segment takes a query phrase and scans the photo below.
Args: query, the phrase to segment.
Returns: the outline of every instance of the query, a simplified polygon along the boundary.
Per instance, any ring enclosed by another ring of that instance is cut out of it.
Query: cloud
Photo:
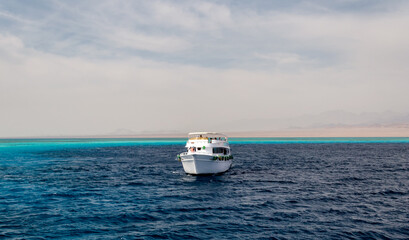
[[[155,24],[162,26],[165,25],[177,27],[183,29],[197,31],[204,31],[213,30],[227,26],[231,24],[231,16],[230,9],[226,6],[209,2],[199,1],[184,1],[182,4],[174,2],[165,1],[152,1],[149,7]]]
[[[124,30],[117,30],[113,32],[116,33],[111,35],[110,40],[118,47],[126,47],[135,49],[140,50],[144,50],[154,52],[163,52],[165,53],[178,51],[186,49],[191,45],[186,41],[177,37],[167,36],[151,36],[144,34],[136,33]]]
[[[183,131],[210,128],[221,122],[228,122],[237,119],[254,119],[289,118],[305,114],[313,114],[338,109],[355,113],[392,111],[407,112],[409,82],[407,78],[409,71],[406,66],[409,54],[407,29],[409,24],[407,3],[394,3],[383,11],[376,3],[367,8],[347,8],[351,3],[338,1],[334,4],[323,4],[321,8],[300,3],[261,7],[244,2],[222,4],[208,1],[99,1],[92,4],[78,1],[68,4],[56,0],[43,8],[11,2],[0,2],[0,20],[0,47],[0,110],[5,117],[0,119],[0,136],[54,135],[59,134],[101,134],[124,128],[134,131],[177,130]],[[30,6],[33,11],[26,11]]]
[[[213,109],[225,98],[242,101],[242,96],[232,91],[236,89],[242,92],[244,84],[253,84],[254,79],[249,79],[245,76],[257,77],[257,73],[233,70],[216,70],[186,65],[179,65],[150,61],[135,57],[119,60],[103,60],[61,56],[42,52],[20,45],[17,36],[0,36],[0,50],[7,49],[17,54],[12,58],[18,58],[19,62],[9,61],[12,56],[2,56],[0,60],[2,75],[8,77],[1,79],[0,97],[1,95],[0,108],[3,114],[1,136],[30,136],[64,134],[95,134],[108,132],[121,127],[139,131],[163,129],[187,129],[202,124],[214,116],[203,113],[210,111],[216,115],[222,115],[227,112],[223,108]],[[203,103],[192,103],[188,99],[203,99]],[[243,81],[243,84],[228,86],[236,81]],[[212,96],[215,89],[223,94]],[[201,121],[193,121],[197,116],[203,116]],[[181,114],[188,111],[189,115]]]

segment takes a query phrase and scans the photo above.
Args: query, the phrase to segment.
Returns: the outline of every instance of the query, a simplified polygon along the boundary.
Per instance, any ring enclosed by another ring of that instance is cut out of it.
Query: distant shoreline
[[[243,137],[247,138],[274,137],[280,138],[281,137],[285,138],[310,137],[314,138],[315,137],[357,137],[355,138],[364,137],[409,137],[409,128],[406,124],[402,126],[384,127],[338,127],[326,128],[294,129],[267,131],[254,131],[232,132],[228,131],[224,132],[227,136],[236,138]],[[160,133],[144,134],[122,135],[88,135],[44,136],[9,137],[0,137],[0,139],[52,139],[75,138],[81,139],[84,138],[96,138],[94,139],[102,138],[116,138],[120,139],[125,138],[187,138],[187,132],[185,133]]]

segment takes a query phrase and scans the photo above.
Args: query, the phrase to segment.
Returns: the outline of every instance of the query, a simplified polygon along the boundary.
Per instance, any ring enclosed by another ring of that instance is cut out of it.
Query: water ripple
[[[84,148],[66,147],[52,148],[43,144],[41,148],[30,147],[31,150],[0,152],[0,238],[33,239],[66,238],[105,239],[201,239],[205,238],[222,239],[336,239],[340,238],[357,239],[409,239],[409,143],[261,144],[242,144],[238,142],[232,146],[235,156],[233,168],[223,175],[199,177],[184,174],[180,162],[174,160],[177,153],[183,151],[183,145],[151,145],[119,146],[102,143],[97,146]]]

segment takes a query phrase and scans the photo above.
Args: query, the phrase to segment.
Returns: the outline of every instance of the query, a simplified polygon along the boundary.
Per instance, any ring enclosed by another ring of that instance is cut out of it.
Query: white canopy
[[[188,134],[189,136],[194,135],[211,135],[218,136],[222,136],[227,138],[227,136],[221,133],[213,132],[192,132]]]

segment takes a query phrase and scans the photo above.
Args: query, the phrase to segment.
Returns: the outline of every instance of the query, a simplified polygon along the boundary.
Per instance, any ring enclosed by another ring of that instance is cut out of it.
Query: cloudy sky
[[[158,131],[219,130],[220,123],[257,119],[291,118],[296,116],[320,114],[329,111],[344,111],[357,114],[387,112],[408,113],[409,89],[409,2],[388,0],[282,1],[228,1],[113,1],[109,0],[81,1],[7,1],[0,1],[0,137],[107,134],[121,128],[136,132]]]

